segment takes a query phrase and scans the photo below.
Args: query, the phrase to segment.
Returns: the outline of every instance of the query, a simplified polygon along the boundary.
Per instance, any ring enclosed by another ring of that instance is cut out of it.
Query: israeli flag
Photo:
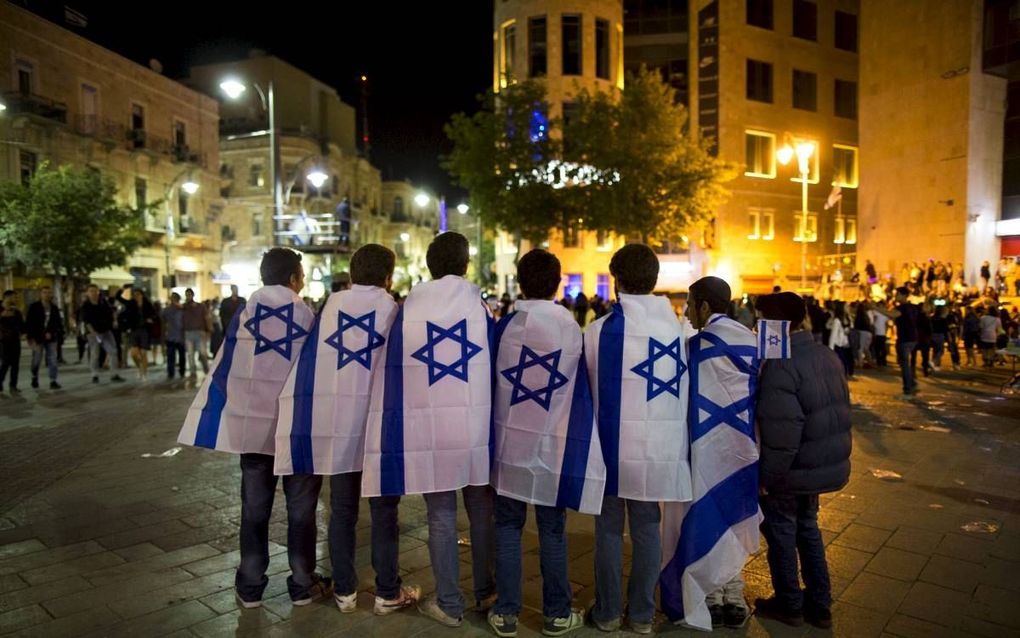
[[[385,361],[375,372],[366,436],[362,496],[417,494],[455,490],[467,485],[489,485],[492,393],[490,342],[492,320],[476,286],[461,277],[451,275],[415,286],[396,315],[385,348]]]
[[[386,290],[377,286],[354,285],[351,289],[331,295],[316,321],[280,396],[276,443],[275,473],[279,475],[300,474],[316,474],[329,475],[361,471],[364,457],[364,437],[371,393],[372,375],[384,359],[386,338],[397,311],[397,304]]]
[[[612,311],[589,326],[584,335],[585,352],[593,393],[599,437],[606,467],[606,495],[642,501],[688,501],[693,497],[688,453],[687,418],[689,376],[685,347],[687,330],[677,318],[668,299],[662,296],[621,294]]]
[[[492,483],[498,494],[531,504],[570,508],[584,513],[597,514],[601,511],[606,472],[595,422],[592,398],[584,360],[582,334],[572,314],[561,305],[546,300],[516,301],[516,311],[501,319],[496,326],[493,349],[495,354],[495,453],[492,471]]]
[[[274,454],[278,397],[314,321],[314,314],[292,290],[283,285],[264,286],[252,294],[242,312],[236,313],[226,331],[224,342],[213,363],[211,374],[207,375],[189,410],[178,440],[183,444],[235,453]]]
[[[755,337],[745,326],[721,314],[711,316],[706,328],[690,339],[690,433],[694,499],[692,503],[664,504],[662,532],[663,567],[660,577],[661,606],[672,621],[705,630],[713,629],[705,599],[739,574],[748,556],[759,548],[759,525],[762,519],[758,504],[758,450],[755,439],[755,409],[758,362]]]
[[[787,359],[791,357],[790,333],[790,322],[785,320],[763,320],[758,321],[758,356],[759,360],[772,359]]]

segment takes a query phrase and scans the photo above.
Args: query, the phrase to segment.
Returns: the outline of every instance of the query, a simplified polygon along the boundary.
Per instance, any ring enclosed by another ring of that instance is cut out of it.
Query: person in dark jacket
[[[124,306],[119,318],[120,329],[128,334],[130,347],[129,354],[138,371],[139,379],[147,380],[148,358],[148,351],[151,345],[150,340],[150,328],[158,319],[155,309],[142,290],[129,285],[118,291],[115,299]],[[125,298],[123,294],[124,290],[130,290],[130,298]]]
[[[795,626],[802,625],[805,619],[817,628],[831,627],[831,587],[823,543],[817,520],[820,494],[839,490],[847,484],[850,475],[851,425],[849,390],[840,359],[829,349],[814,342],[810,333],[801,328],[807,311],[801,299],[793,293],[781,293],[760,299],[758,307],[764,318],[790,321],[791,356],[787,359],[767,359],[762,366],[757,407],[757,420],[760,431],[760,502],[764,517],[761,528],[768,545],[767,557],[775,594],[773,598],[756,600],[756,613]],[[798,556],[805,588],[802,593],[797,574]]]
[[[60,310],[53,302],[53,290],[49,287],[42,287],[40,291],[40,300],[33,303],[28,307],[25,323],[27,339],[32,351],[31,368],[32,379],[31,384],[32,388],[39,388],[38,378],[40,365],[45,357],[50,383],[50,389],[61,389],[58,382],[57,349],[58,341],[63,330],[63,323]]]
[[[21,393],[17,387],[21,349],[20,341],[21,335],[24,331],[24,320],[20,311],[17,307],[17,296],[14,290],[6,290],[3,294],[0,310],[0,389],[9,371],[10,373],[9,389],[12,395]]]
[[[232,284],[230,287],[231,291],[231,295],[225,298],[220,302],[219,311],[220,322],[223,330],[226,331],[235,315],[240,310],[245,307],[247,300],[243,297],[239,296],[239,289],[237,285]]]

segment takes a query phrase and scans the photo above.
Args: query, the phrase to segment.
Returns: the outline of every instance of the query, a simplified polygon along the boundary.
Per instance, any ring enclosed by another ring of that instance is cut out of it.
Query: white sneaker
[[[417,585],[401,586],[400,592],[397,598],[389,600],[378,596],[375,597],[374,610],[374,615],[381,616],[387,615],[399,610],[413,606],[421,599],[421,587]]]
[[[357,607],[357,600],[358,594],[355,592],[348,595],[341,595],[337,593],[334,594],[334,600],[341,613],[352,613],[356,611]]]

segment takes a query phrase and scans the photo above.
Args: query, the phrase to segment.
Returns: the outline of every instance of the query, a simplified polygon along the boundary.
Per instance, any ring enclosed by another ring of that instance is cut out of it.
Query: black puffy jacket
[[[760,471],[761,485],[771,492],[802,494],[815,494],[836,491],[845,486],[849,479],[852,442],[850,406],[848,384],[840,360],[830,349],[814,342],[809,331],[799,331],[791,335],[792,358],[765,360],[759,384],[757,414],[761,440]]]

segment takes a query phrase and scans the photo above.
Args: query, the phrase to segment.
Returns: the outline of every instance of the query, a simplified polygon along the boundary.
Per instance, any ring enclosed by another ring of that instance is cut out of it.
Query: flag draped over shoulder
[[[517,311],[500,320],[496,327],[493,350],[495,354],[494,435],[495,452],[491,481],[499,494],[532,504],[567,508],[594,514],[600,513],[605,482],[605,470],[584,358],[582,336],[577,322],[566,308],[551,301],[519,300],[516,304]]]
[[[413,287],[394,321],[386,344],[383,365],[376,371],[366,433],[362,489],[365,496],[415,494],[454,490],[469,485],[489,484],[492,381],[490,353],[491,318],[481,299],[479,288],[460,277],[451,275]]]
[[[599,436],[607,472],[605,494],[639,501],[687,501],[692,495],[687,436],[688,368],[684,345],[687,335],[684,325],[679,322],[668,299],[659,296],[621,294],[612,311],[589,326],[584,335],[585,352],[594,399]]]
[[[758,321],[758,360],[773,359],[787,359],[791,357],[790,331],[790,322],[785,320],[767,320],[763,319]]]
[[[298,474],[316,474],[329,475],[361,471],[364,457],[364,436],[369,407],[373,371],[382,367],[388,333],[397,311],[397,304],[385,289],[374,286],[354,285],[351,289],[330,295],[306,340],[280,396],[276,444],[275,473],[279,475]]]
[[[660,578],[661,604],[670,620],[710,631],[712,626],[705,598],[739,574],[748,556],[759,549],[758,458],[754,427],[758,361],[755,337],[746,327],[722,314],[712,315],[704,330],[689,340],[691,374],[690,433],[694,500],[690,503],[664,505],[663,515],[663,567]]]
[[[250,453],[273,454],[277,414],[277,399],[313,323],[315,315],[292,290],[283,285],[264,286],[253,294],[241,312],[236,313],[226,331],[224,342],[213,364],[211,373],[206,377],[190,408],[178,439],[183,444],[235,453]]]

